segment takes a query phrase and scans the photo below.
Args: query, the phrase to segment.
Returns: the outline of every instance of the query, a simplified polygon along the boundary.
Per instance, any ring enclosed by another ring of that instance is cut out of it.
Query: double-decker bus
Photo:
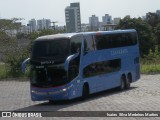
[[[25,71],[25,66],[27,62],[30,64],[30,86],[31,98],[33,101],[50,100],[48,101],[65,100],[80,97],[86,98],[90,94],[102,91],[113,88],[118,87],[123,90],[124,89],[130,89],[130,84],[136,81],[140,78],[139,44],[136,30],[132,29],[128,30],[102,31],[95,32],[73,33],[58,34],[54,35],[43,36],[36,39],[32,44],[31,57],[25,60],[22,65],[22,70]]]

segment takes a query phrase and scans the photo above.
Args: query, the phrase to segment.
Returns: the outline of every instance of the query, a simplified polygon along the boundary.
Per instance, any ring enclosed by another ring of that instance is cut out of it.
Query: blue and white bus
[[[140,63],[139,59],[140,57],[139,48],[139,44],[136,30],[132,29],[127,30],[103,31],[94,32],[74,33],[57,34],[53,35],[43,36],[36,39],[32,44],[31,57],[25,60],[22,65],[23,71],[26,63],[29,62],[30,66],[30,80],[31,98],[33,101],[50,100],[48,101],[65,100],[80,97],[86,98],[90,94],[102,91],[113,88],[118,87],[123,90],[124,89],[130,89],[130,84],[136,81],[140,78]]]

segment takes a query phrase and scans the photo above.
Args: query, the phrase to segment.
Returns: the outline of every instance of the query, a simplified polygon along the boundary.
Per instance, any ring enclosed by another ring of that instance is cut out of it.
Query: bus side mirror
[[[81,54],[79,53],[81,53],[81,49],[79,47],[76,52],[77,53]]]
[[[84,55],[88,54],[88,51],[84,51]]]
[[[79,51],[78,53],[71,55],[67,58],[64,64],[64,68],[66,72],[67,70],[68,72],[69,66],[70,61],[71,61],[80,55]]]
[[[26,69],[26,64],[29,64],[30,58],[27,58],[26,61],[25,59],[21,65],[21,69],[22,73],[25,73]]]

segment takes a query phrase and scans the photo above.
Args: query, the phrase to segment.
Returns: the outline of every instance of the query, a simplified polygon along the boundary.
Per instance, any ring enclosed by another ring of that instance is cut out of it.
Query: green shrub
[[[8,74],[7,76],[7,69],[5,63],[1,63],[0,61],[0,79],[1,79],[7,78]]]
[[[158,50],[158,48],[159,50],[158,45],[156,45],[154,51],[151,49],[149,50],[149,54],[143,58],[141,58],[141,63],[144,64],[160,64],[160,54]]]
[[[10,52],[6,54],[5,55],[4,62],[6,63],[8,70],[8,74],[9,74],[14,77],[22,76],[23,74],[21,72],[21,65],[24,60],[29,56],[29,54],[28,50],[24,49],[23,50],[17,49],[14,51]]]
[[[141,67],[141,73],[144,74],[153,74],[160,73],[160,64],[142,64]]]

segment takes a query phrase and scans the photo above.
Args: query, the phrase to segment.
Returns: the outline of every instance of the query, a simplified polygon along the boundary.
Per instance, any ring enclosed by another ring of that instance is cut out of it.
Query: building
[[[66,31],[69,32],[80,32],[81,30],[81,23],[80,8],[80,3],[71,3],[70,6],[69,6],[65,8],[65,12],[66,26]]]
[[[105,31],[105,27],[104,27],[106,24],[102,22],[99,22],[99,30],[101,31]]]
[[[104,31],[110,31],[115,30],[116,24],[105,24],[107,25],[103,25],[104,29]]]
[[[40,19],[42,20],[37,20],[37,30],[50,29],[51,27],[51,20],[49,19]]]
[[[21,33],[28,34],[30,34],[30,26],[22,25],[21,28]]]
[[[37,30],[36,21],[35,19],[31,19],[29,22],[28,26],[30,27],[30,32],[35,32]]]
[[[7,29],[6,30],[4,29],[5,32],[8,36],[13,37],[17,37],[15,36],[19,33],[21,33],[21,29],[22,23],[20,22],[17,22],[13,23],[13,28]]]
[[[156,13],[159,17],[160,15],[160,10],[157,10]]]
[[[146,16],[142,16],[142,18],[141,16],[142,20],[146,20]]]
[[[113,23],[115,24],[119,24],[119,23],[121,19],[122,18],[114,18]]]
[[[56,25],[55,28],[57,30],[65,30],[65,26],[60,26]]]
[[[105,24],[112,24],[112,16],[109,16],[109,14],[105,14],[105,16],[102,16],[102,22]]]
[[[102,22],[100,22],[99,26],[99,30],[102,31],[111,31],[115,29],[117,24],[106,24]]]
[[[89,18],[89,26],[91,31],[94,31],[99,29],[99,18],[97,16],[93,15],[90,17]]]
[[[101,21],[99,29],[103,31],[114,30],[115,26],[115,24],[113,24],[112,18],[113,17],[108,14],[105,14],[105,16],[102,16],[102,23]]]
[[[84,32],[88,32],[90,27],[90,25],[88,24],[81,24],[81,31]]]

